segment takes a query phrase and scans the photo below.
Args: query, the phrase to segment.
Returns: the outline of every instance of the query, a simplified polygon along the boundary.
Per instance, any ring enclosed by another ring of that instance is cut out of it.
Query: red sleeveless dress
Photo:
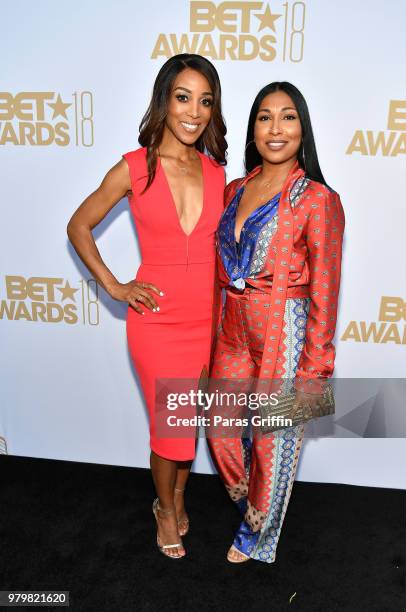
[[[224,168],[203,154],[198,153],[201,160],[204,188],[202,213],[193,231],[188,235],[183,231],[165,173],[158,158],[156,176],[150,188],[142,195],[147,180],[146,147],[124,154],[130,172],[132,193],[129,197],[130,208],[135,221],[141,257],[141,263],[135,280],[153,283],[164,293],[163,297],[153,295],[161,310],[155,313],[145,307],[143,316],[129,306],[127,318],[127,335],[131,356],[141,383],[150,418],[150,445],[152,450],[162,457],[173,460],[184,461],[193,459],[195,454],[195,440],[189,432],[186,438],[165,436],[161,426],[157,427],[156,410],[156,381],[162,379],[199,379],[204,366],[209,367],[213,331],[217,320],[214,312],[217,299],[215,276],[215,233],[223,208],[223,197],[225,182]]]

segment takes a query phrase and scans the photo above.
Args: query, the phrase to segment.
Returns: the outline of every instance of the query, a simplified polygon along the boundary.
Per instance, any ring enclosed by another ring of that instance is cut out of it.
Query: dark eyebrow
[[[297,109],[294,107],[285,107],[280,110],[284,111],[289,110],[293,110],[297,112]],[[270,113],[272,112],[268,109],[266,108],[262,108],[258,110],[258,112],[262,112],[262,111]]]
[[[184,87],[180,86],[179,86],[174,89],[175,92],[178,89],[185,91],[190,94],[192,94],[192,91]],[[213,96],[212,92],[204,92],[200,95],[206,95]]]

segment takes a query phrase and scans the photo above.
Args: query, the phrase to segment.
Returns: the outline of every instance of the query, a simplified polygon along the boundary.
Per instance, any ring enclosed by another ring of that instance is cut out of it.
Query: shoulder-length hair
[[[144,191],[149,188],[155,177],[157,162],[157,150],[162,140],[167,112],[168,102],[174,81],[178,74],[187,68],[195,70],[201,74],[207,79],[213,94],[212,114],[209,124],[195,144],[196,149],[202,153],[206,153],[223,166],[226,162],[227,143],[225,137],[227,131],[221,111],[221,88],[218,74],[212,63],[201,55],[184,53],[173,56],[161,67],[154,83],[152,97],[148,108],[141,122],[140,127],[139,141],[140,145],[147,148],[148,180]]]
[[[282,81],[284,82],[272,82],[260,90],[255,99],[251,109],[248,123],[245,154],[245,167],[247,174],[254,168],[262,163],[262,158],[254,144],[254,128],[259,108],[264,98],[270,94],[279,91],[285,92],[292,100],[297,110],[302,130],[302,141],[297,156],[298,161],[300,166],[305,172],[308,177],[327,186],[319,164],[313,132],[308,107],[305,99],[301,92],[291,83]]]

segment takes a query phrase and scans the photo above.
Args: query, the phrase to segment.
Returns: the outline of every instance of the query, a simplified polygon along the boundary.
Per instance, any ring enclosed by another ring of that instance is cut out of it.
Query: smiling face
[[[178,74],[173,83],[168,102],[166,121],[165,126],[180,143],[187,145],[193,145],[200,137],[209,123],[212,115],[213,93],[207,79],[201,74],[195,70],[187,68]]]
[[[266,96],[260,104],[255,123],[254,130],[254,138],[257,149],[262,158],[268,162],[274,164],[279,164],[296,160],[301,143],[302,137],[302,129],[298,113],[292,99],[284,91],[277,91]]]

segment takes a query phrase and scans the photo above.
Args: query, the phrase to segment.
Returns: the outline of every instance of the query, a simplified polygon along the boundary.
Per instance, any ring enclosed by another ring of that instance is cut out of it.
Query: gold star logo
[[[272,29],[276,33],[275,23],[274,23],[277,19],[281,17],[281,14],[272,14],[269,5],[267,5],[264,13],[260,14],[254,14],[260,21],[260,26],[258,32],[267,27]]]
[[[74,295],[79,289],[72,288],[69,284],[69,281],[66,281],[65,287],[57,287],[57,288],[63,295],[63,296],[60,301],[64,301],[66,299],[71,299],[72,301],[76,301]]]
[[[56,100],[56,102],[50,102],[46,103],[52,108],[53,108],[53,113],[52,120],[56,118],[56,117],[60,115],[66,119],[69,119],[68,118],[66,114],[66,109],[72,105],[72,103],[63,103],[63,102],[59,93],[58,96]]]

